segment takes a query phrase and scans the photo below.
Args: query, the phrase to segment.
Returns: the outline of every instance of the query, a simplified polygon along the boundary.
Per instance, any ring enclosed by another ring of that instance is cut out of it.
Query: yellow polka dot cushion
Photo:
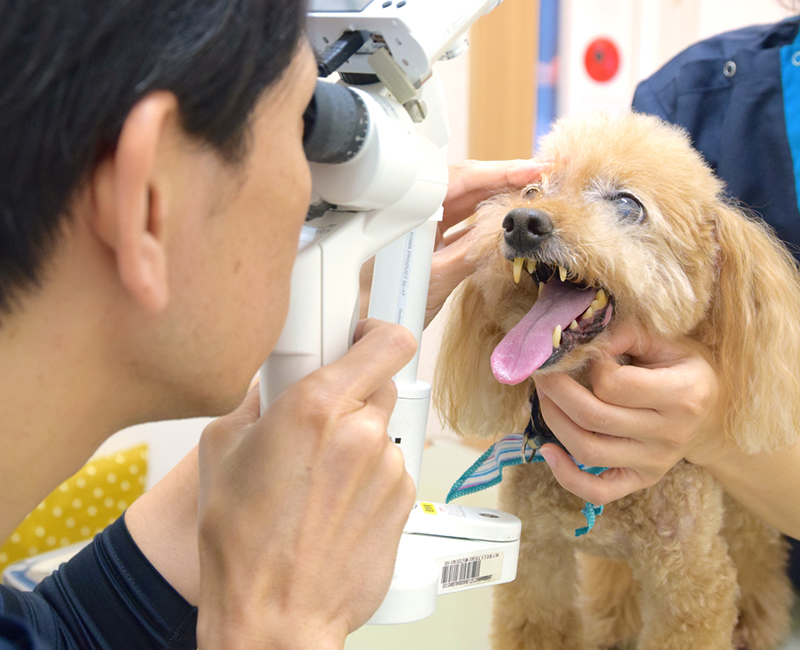
[[[142,444],[109,456],[93,458],[77,473],[58,487],[30,513],[10,537],[0,547],[0,574],[6,566],[17,561],[89,539],[115,521],[126,508],[144,492],[148,468],[147,445]]]

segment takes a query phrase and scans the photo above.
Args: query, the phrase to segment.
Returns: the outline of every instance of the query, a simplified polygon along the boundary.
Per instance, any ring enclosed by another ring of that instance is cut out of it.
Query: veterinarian
[[[633,356],[633,365],[621,366],[610,355],[592,367],[593,394],[563,374],[538,380],[542,412],[549,426],[577,459],[585,464],[617,468],[597,476],[580,472],[561,449],[553,446],[543,451],[558,481],[567,489],[594,503],[604,504],[657,482],[677,461],[684,459],[707,468],[733,497],[777,529],[796,539],[800,533],[800,443],[778,452],[746,455],[723,438],[718,382],[709,350],[691,340],[668,344],[649,338],[644,331],[626,331],[617,333],[613,353]],[[687,49],[638,86],[633,102],[635,110],[655,114],[688,130],[694,143],[727,186],[729,193],[765,219],[798,257],[800,251],[800,20],[798,16],[773,25],[750,27],[710,38]],[[800,564],[793,560],[793,583],[800,586]]]
[[[251,379],[279,336],[287,310],[291,269],[310,194],[310,177],[302,146],[303,114],[314,87],[317,67],[303,34],[305,5],[297,0],[174,0],[91,3],[86,0],[51,0],[47,2],[3,2],[0,35],[0,513],[0,539],[5,539],[42,498],[79,468],[109,434],[138,422],[233,412],[209,425],[197,450],[82,552],[30,595],[0,586],[0,649],[39,648],[341,648],[346,635],[369,618],[387,591],[401,530],[414,499],[413,484],[385,430],[396,396],[391,376],[411,358],[417,344],[404,328],[373,321],[361,322],[354,346],[345,356],[289,389],[265,414],[259,414],[257,390],[244,397]],[[444,226],[460,223],[492,191],[534,183],[540,176],[534,163],[470,163],[452,169]],[[464,240],[442,238],[434,263],[431,314],[470,269],[463,259]]]

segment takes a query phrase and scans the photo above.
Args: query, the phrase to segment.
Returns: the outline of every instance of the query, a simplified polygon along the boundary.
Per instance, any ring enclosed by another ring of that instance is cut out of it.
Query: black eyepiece
[[[306,156],[309,161],[323,163],[343,163],[353,158],[363,146],[369,126],[369,116],[363,100],[357,93],[342,85],[318,81],[311,101],[304,114],[304,134],[303,143]]]

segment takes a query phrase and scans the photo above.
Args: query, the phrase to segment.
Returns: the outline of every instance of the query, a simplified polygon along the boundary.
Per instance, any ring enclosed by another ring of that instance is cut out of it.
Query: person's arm
[[[721,455],[705,467],[722,485],[728,494],[767,523],[790,537],[800,539],[800,454],[800,441],[787,448],[774,452],[765,452],[749,455],[731,446]]]
[[[559,483],[568,490],[593,503],[602,505],[654,484],[682,458],[704,467],[718,479],[727,492],[755,514],[784,533],[794,537],[800,536],[800,481],[800,443],[772,453],[746,454],[724,438],[718,381],[708,348],[690,339],[670,343],[655,341],[641,330],[617,332],[611,343],[611,354],[593,363],[590,373],[593,390],[589,391],[565,374],[554,374],[537,380],[542,414],[548,425],[577,461],[589,465],[613,468],[596,476],[579,470],[566,453],[556,445],[545,445],[542,452]],[[620,365],[614,357],[626,353],[633,357],[632,365]]]

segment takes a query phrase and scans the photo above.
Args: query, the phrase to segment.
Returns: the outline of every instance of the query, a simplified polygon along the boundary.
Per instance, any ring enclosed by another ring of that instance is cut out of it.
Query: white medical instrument
[[[358,311],[359,271],[364,261],[376,255],[369,316],[407,326],[419,341],[422,334],[435,235],[448,182],[446,158],[449,131],[442,86],[432,66],[439,59],[453,57],[466,48],[465,32],[479,17],[495,8],[502,0],[311,0],[307,33],[317,56],[322,77],[338,71],[339,82],[320,81],[306,113],[304,144],[312,169],[313,195],[293,272],[289,315],[279,342],[261,370],[261,403],[264,410],[285,389],[318,368],[343,356],[351,342]],[[418,620],[434,612],[437,595],[511,581],[516,574],[521,522],[516,517],[496,510],[417,502],[404,529],[390,591],[370,623],[400,623]],[[388,431],[402,450],[408,472],[419,483],[431,386],[417,379],[418,355],[395,377],[399,398]]]

